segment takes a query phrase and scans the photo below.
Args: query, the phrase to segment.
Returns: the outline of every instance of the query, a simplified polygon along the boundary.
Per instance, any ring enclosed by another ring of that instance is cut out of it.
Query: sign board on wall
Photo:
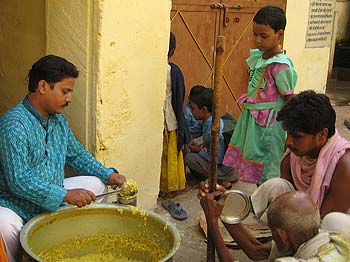
[[[334,15],[335,5],[335,0],[310,0],[309,12],[308,25],[306,35],[306,41],[305,46],[306,48],[319,47],[329,46],[331,41],[333,26]]]

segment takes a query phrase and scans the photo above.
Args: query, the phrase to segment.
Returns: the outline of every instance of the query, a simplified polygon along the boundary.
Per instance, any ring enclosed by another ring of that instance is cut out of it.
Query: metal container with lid
[[[137,206],[137,193],[131,196],[122,196],[119,194],[118,193],[117,197],[116,203],[123,205],[128,205]]]

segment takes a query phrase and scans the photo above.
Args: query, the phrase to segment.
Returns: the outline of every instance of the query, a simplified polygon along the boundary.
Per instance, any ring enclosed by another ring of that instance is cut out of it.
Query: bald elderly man
[[[230,234],[249,257],[253,260],[269,259],[269,261],[282,262],[288,262],[313,261],[350,261],[350,242],[345,239],[340,233],[330,232],[319,230],[320,222],[320,216],[318,208],[308,194],[298,191],[283,193],[273,201],[269,207],[267,214],[268,225],[272,233],[272,242],[263,244],[254,238],[245,228],[242,224],[224,224]],[[220,233],[218,225],[218,220],[224,206],[225,201],[225,197],[221,197],[218,201],[214,200],[223,193],[222,187],[218,187],[218,191],[209,194],[202,186],[199,193],[200,202],[205,214],[208,228],[214,242],[216,250],[221,261],[234,261],[234,257],[227,247]]]

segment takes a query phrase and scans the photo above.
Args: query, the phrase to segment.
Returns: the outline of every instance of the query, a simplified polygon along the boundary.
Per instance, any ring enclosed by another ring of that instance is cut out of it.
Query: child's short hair
[[[200,85],[196,85],[194,86],[190,89],[189,96],[189,98],[188,96],[189,100],[193,100],[195,96],[197,96],[203,91],[206,89],[204,86]]]
[[[258,11],[254,17],[253,21],[258,24],[262,24],[271,26],[275,31],[276,32],[281,29],[284,30],[286,25],[286,18],[285,13],[281,8],[274,6],[266,6],[258,10]]]
[[[173,55],[176,48],[176,39],[175,35],[171,32],[170,33],[169,45],[168,54],[168,58],[169,58]]]
[[[196,96],[195,96],[193,100],[191,98],[191,101],[197,105],[199,109],[203,108],[204,106],[207,108],[208,112],[212,113],[213,94],[213,90],[210,88],[205,88],[205,89]]]

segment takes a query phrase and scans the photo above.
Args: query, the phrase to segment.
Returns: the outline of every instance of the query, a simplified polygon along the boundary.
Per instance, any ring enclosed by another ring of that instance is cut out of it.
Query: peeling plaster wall
[[[139,188],[138,204],[142,207],[149,208],[154,206],[159,189],[160,165],[162,146],[163,118],[162,108],[164,102],[167,68],[166,64],[170,26],[170,18],[171,0],[157,1],[157,5],[147,1],[120,1],[106,0],[100,2],[102,10],[102,21],[100,31],[101,40],[100,46],[97,105],[96,117],[97,121],[97,157],[108,165],[116,166],[122,174],[137,181]]]
[[[318,92],[325,92],[328,70],[330,51],[330,47],[314,48],[305,48],[305,39],[308,21],[309,4],[309,0],[299,1],[289,0],[287,3],[286,13],[287,17],[287,23],[284,40],[284,48],[293,61],[298,75],[298,81],[296,91],[297,92],[308,89],[312,89]]]
[[[25,84],[25,78],[32,64],[45,53],[45,0],[33,0],[29,1],[15,0],[0,0],[0,90],[1,94],[0,99],[0,115],[16,104],[27,94],[27,87]]]

